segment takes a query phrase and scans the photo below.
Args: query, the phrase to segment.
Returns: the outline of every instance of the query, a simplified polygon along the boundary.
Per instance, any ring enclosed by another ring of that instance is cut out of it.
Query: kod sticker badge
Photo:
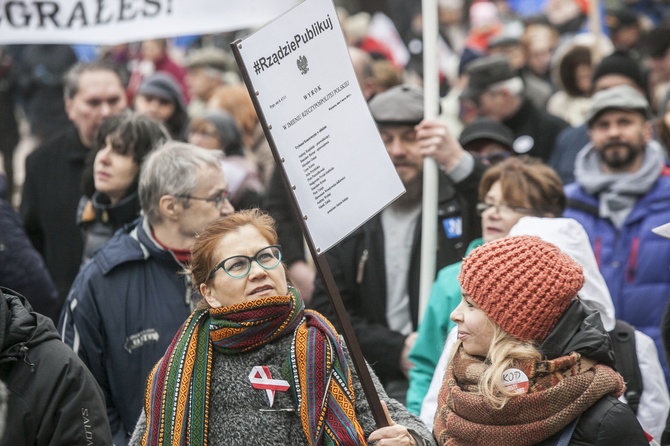
[[[527,376],[524,372],[520,370],[515,368],[504,370],[503,375],[503,381],[505,389],[510,392],[514,394],[523,394],[528,392],[529,388],[529,380]]]

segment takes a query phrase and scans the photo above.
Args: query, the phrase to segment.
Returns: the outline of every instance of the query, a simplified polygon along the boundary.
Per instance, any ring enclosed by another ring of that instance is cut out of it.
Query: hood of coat
[[[60,339],[51,319],[34,312],[27,300],[20,294],[6,288],[0,288],[2,295],[0,299],[0,364],[9,361],[23,360],[30,364],[30,348],[51,339]]]
[[[614,367],[614,355],[611,340],[603,325],[598,313],[584,305],[580,300],[575,299],[564,313],[540,347],[542,354],[550,360],[574,352],[579,353],[583,356],[594,360],[610,367]]]

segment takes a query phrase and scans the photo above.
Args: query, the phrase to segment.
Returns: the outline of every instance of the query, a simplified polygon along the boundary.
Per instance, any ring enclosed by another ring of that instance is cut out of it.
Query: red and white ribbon
[[[251,371],[249,375],[249,379],[253,388],[258,389],[265,390],[269,400],[270,407],[273,406],[275,394],[276,391],[285,391],[289,389],[289,384],[287,381],[283,380],[272,379],[271,372],[267,366],[255,366]]]

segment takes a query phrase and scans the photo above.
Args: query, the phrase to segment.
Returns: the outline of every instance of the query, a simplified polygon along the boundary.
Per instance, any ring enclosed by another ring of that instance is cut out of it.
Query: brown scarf
[[[575,353],[552,360],[526,361],[515,366],[528,376],[530,385],[528,393],[510,397],[502,409],[493,409],[477,391],[480,378],[488,366],[480,358],[468,355],[461,346],[448,366],[438,398],[438,408],[434,425],[434,435],[440,445],[458,446],[473,445],[499,445],[516,446],[535,445],[563,429],[574,419],[606,395],[620,396],[625,388],[622,377],[612,369]]]

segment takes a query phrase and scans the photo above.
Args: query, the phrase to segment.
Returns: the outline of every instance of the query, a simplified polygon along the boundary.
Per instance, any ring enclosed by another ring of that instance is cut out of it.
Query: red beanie
[[[561,251],[558,247],[535,236],[512,236],[489,242],[474,250],[465,258],[458,278],[464,292],[498,325],[506,332],[519,339],[526,341],[532,340],[542,342],[548,335],[570,303],[584,284],[584,277],[581,266]]]

